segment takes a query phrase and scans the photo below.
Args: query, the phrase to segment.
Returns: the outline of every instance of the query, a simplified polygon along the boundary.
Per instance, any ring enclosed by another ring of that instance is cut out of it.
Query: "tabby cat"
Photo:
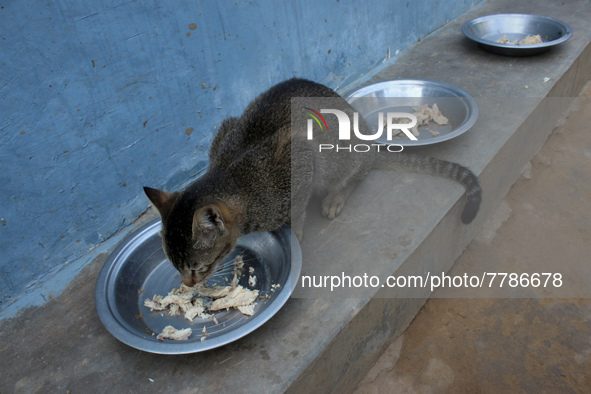
[[[467,197],[462,215],[463,223],[470,223],[476,215],[481,201],[481,189],[477,178],[470,170],[457,164],[433,158],[413,154],[380,152],[357,154],[318,152],[317,143],[337,143],[335,133],[319,133],[315,142],[305,139],[305,129],[291,130],[291,97],[324,97],[337,99],[339,109],[351,115],[354,109],[333,90],[317,83],[301,79],[291,79],[273,86],[249,104],[240,118],[231,117],[223,121],[214,137],[209,154],[210,164],[208,172],[181,191],[167,192],[145,187],[146,195],[161,216],[164,253],[180,273],[184,283],[189,286],[206,280],[221,260],[232,251],[239,237],[248,233],[274,230],[286,223],[290,224],[298,238],[302,239],[306,204],[313,193],[323,197],[322,214],[332,219],[341,212],[348,196],[355,186],[372,168],[401,169],[432,174],[452,179],[464,185]],[[366,123],[360,118],[359,127],[363,134],[373,134]],[[336,117],[327,115],[328,128],[337,129]]]

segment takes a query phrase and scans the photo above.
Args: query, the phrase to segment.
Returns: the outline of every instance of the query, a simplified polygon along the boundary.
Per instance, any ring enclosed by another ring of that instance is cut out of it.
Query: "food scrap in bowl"
[[[537,35],[528,35],[524,38],[520,40],[509,40],[506,35],[503,35],[503,37],[495,41],[495,42],[503,44],[520,45],[532,45],[544,43],[541,37],[538,33]]]
[[[232,262],[234,267],[233,278],[229,285],[208,287],[203,283],[191,287],[181,284],[178,288],[174,288],[164,297],[158,294],[144,300],[144,305],[152,311],[168,311],[169,316],[179,316],[183,314],[186,319],[192,322],[197,317],[204,319],[211,319],[218,325],[215,312],[222,310],[236,309],[246,316],[253,316],[255,309],[256,301],[259,297],[259,290],[250,290],[238,284],[238,280],[242,273],[244,263],[240,254]],[[157,338],[159,339],[186,340],[191,334],[191,329],[178,330],[171,326],[167,326]],[[249,276],[249,286],[254,287],[256,280],[256,276]],[[205,334],[200,340],[204,340]]]
[[[188,328],[179,330],[175,329],[173,326],[169,325],[164,328],[164,329],[157,337],[158,340],[163,341],[164,339],[181,340],[187,340],[192,333],[192,329]]]
[[[442,114],[442,113],[435,102],[431,108],[428,104],[421,105],[423,106],[413,108],[414,113],[413,114],[417,119],[416,125],[408,130],[415,136],[418,138],[420,134],[419,127],[426,126],[432,121],[440,126],[449,124],[449,119]],[[409,118],[395,118],[393,122],[400,124],[410,123]],[[434,137],[440,134],[438,132],[433,130],[429,130],[431,135]],[[403,133],[402,130],[398,130],[398,132],[392,135],[396,137]]]

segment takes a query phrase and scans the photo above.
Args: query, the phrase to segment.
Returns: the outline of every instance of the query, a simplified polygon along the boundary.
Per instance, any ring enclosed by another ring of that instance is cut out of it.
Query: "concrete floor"
[[[568,299],[534,298],[518,299],[457,299],[435,298],[444,294],[437,290],[426,303],[407,330],[392,343],[356,389],[356,393],[505,393],[509,392],[542,393],[591,393],[591,302],[590,298]],[[566,286],[570,286],[566,264],[589,267],[591,260],[591,82],[580,95],[586,98],[578,101],[563,126],[556,129],[498,209],[453,267],[450,275],[460,275],[485,258],[496,267],[498,272],[520,272],[531,261],[536,268],[564,273]]]

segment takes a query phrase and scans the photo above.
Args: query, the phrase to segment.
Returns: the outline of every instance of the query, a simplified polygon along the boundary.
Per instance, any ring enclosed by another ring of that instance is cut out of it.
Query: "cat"
[[[318,152],[317,143],[336,143],[336,133],[318,133],[313,143],[305,138],[305,129],[292,130],[291,97],[323,97],[335,99],[339,109],[351,115],[354,109],[333,90],[323,85],[307,80],[294,78],[275,85],[259,96],[247,106],[241,117],[230,117],[222,122],[213,139],[209,154],[209,171],[181,191],[167,192],[147,187],[143,190],[162,219],[162,243],[165,254],[180,273],[184,284],[189,286],[206,281],[219,262],[232,251],[239,237],[249,233],[275,230],[287,223],[302,241],[306,207],[312,193],[322,196],[322,215],[332,219],[341,212],[348,196],[357,184],[372,168],[399,169],[428,173],[452,179],[464,185],[467,195],[462,217],[463,223],[470,223],[477,214],[481,200],[481,189],[477,178],[469,169],[454,163],[414,154],[381,152],[357,154],[346,154],[335,152]],[[338,129],[335,116],[326,116],[327,129]],[[359,128],[364,135],[373,134],[365,122],[359,118]],[[299,124],[305,124],[306,119],[302,118]]]

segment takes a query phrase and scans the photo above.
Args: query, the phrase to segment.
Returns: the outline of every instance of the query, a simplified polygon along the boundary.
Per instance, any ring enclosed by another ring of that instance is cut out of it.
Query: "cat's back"
[[[220,127],[214,140],[210,154],[213,164],[228,165],[248,152],[264,150],[268,153],[277,149],[284,150],[289,138],[289,128],[291,121],[291,98],[296,97],[339,97],[334,91],[323,85],[304,79],[294,78],[275,85],[254,99],[245,109],[241,117],[227,119]]]
[[[243,132],[254,139],[276,133],[283,128],[290,125],[291,121],[291,99],[295,97],[339,97],[334,91],[320,84],[304,79],[294,78],[278,84],[274,86],[256,98],[245,110],[239,122],[239,126]]]

